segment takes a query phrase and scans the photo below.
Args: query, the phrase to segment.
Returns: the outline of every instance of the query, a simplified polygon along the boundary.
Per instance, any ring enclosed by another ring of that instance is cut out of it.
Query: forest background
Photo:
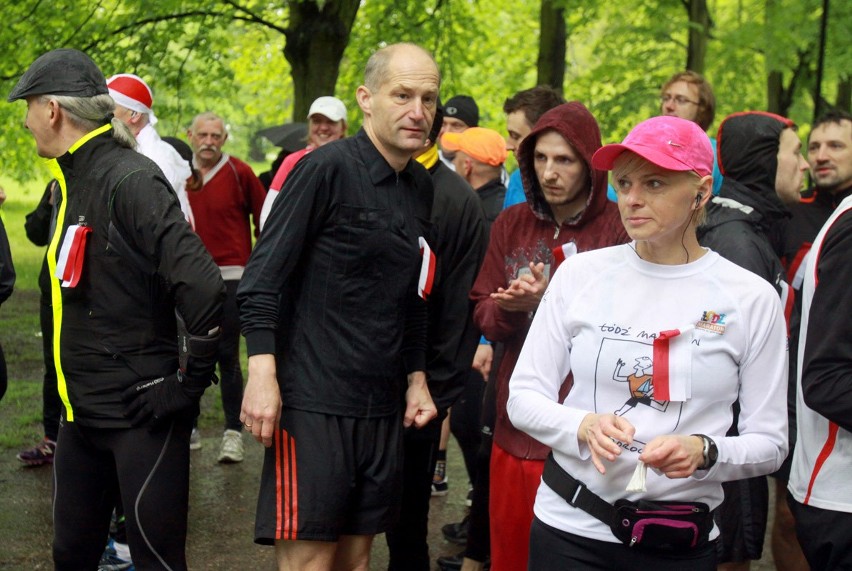
[[[605,142],[619,141],[633,124],[658,112],[659,87],[671,74],[686,67],[704,74],[714,87],[719,108],[711,135],[725,114],[758,108],[785,115],[806,127],[818,109],[836,106],[849,110],[852,93],[852,41],[852,2],[820,0],[487,0],[297,0],[273,2],[258,0],[183,1],[179,0],[0,0],[3,25],[0,29],[0,93],[6,95],[29,64],[40,54],[57,47],[74,47],[89,53],[107,75],[125,72],[140,74],[154,89],[159,134],[182,136],[195,113],[211,109],[226,118],[231,134],[229,153],[263,162],[278,151],[256,131],[293,120],[303,121],[310,104],[316,96],[333,94],[345,101],[352,134],[361,123],[354,97],[367,57],[380,46],[399,41],[413,41],[433,51],[443,74],[442,97],[468,93],[480,104],[481,124],[504,132],[503,101],[516,91],[539,84],[552,84],[568,98],[582,101],[597,116]],[[0,104],[0,176],[21,180],[41,174],[32,139],[23,127],[24,103]]]

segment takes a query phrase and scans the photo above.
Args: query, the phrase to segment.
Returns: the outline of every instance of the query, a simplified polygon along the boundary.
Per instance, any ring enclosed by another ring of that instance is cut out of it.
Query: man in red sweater
[[[221,270],[227,289],[218,355],[222,400],[225,417],[225,429],[218,461],[224,463],[242,462],[244,455],[239,416],[243,393],[243,380],[239,358],[240,325],[236,297],[236,290],[252,249],[252,232],[250,217],[254,220],[255,236],[258,235],[260,214],[266,193],[264,186],[245,162],[221,152],[228,137],[222,118],[209,111],[195,117],[187,135],[194,152],[193,163],[203,176],[203,184],[199,191],[189,192],[189,200],[195,219],[195,230]],[[197,429],[194,428],[190,448],[199,449],[201,444]]]
[[[490,511],[491,537],[500,539],[491,544],[492,571],[526,569],[532,509],[548,448],[513,427],[506,413],[509,379],[522,347],[534,313],[552,275],[566,251],[586,251],[629,241],[615,205],[606,200],[606,173],[590,168],[591,155],[601,146],[600,130],[595,119],[582,103],[574,101],[556,107],[542,115],[520,146],[518,157],[527,201],[505,209],[492,224],[490,241],[485,260],[472,290],[475,323],[490,341],[504,343],[505,352],[496,374],[497,412],[491,461]],[[571,383],[566,378],[561,397],[566,395]],[[466,559],[464,569],[472,569],[473,562]]]

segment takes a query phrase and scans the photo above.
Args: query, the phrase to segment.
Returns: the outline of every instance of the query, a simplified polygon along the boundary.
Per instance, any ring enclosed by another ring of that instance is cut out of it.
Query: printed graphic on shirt
[[[726,327],[726,314],[717,312],[710,310],[708,310],[703,312],[701,319],[695,324],[696,329],[700,329],[721,335],[724,334]]]
[[[548,280],[551,278],[551,268],[553,264],[553,251],[543,240],[539,240],[534,248],[527,246],[516,248],[504,259],[504,266],[506,269],[506,274],[507,284],[525,274],[532,274],[529,265],[531,262],[538,263],[543,262],[545,265],[543,273]]]
[[[653,436],[675,432],[679,424],[684,403],[655,400],[653,380],[654,373],[653,344],[636,340],[604,338],[601,343],[595,374],[595,392],[596,412],[613,414],[626,418],[637,430],[634,441],[645,445]],[[619,402],[624,403],[615,410],[599,410],[597,404]],[[643,436],[643,427],[648,434]]]

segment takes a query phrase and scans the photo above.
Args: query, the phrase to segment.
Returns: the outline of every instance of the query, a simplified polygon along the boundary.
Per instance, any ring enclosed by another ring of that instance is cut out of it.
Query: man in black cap
[[[103,550],[112,508],[118,496],[127,508],[128,537],[136,568],[185,570],[189,471],[189,436],[198,401],[212,378],[224,288],[218,269],[185,220],[174,193],[156,164],[133,150],[135,140],[124,124],[113,117],[114,104],[102,73],[86,53],[62,48],[42,55],[26,71],[7,99],[27,101],[26,123],[59,186],[48,253],[55,327],[54,352],[59,392],[64,405],[54,462],[54,529],[53,556],[56,570],[95,569]]]
[[[478,106],[473,98],[467,95],[458,95],[449,99],[444,106],[444,112],[443,125],[439,134],[438,142],[440,147],[440,137],[447,132],[460,133],[471,127],[477,127],[479,124],[479,111]],[[455,167],[452,162],[455,152],[446,150],[441,147],[439,152],[441,161],[452,170],[455,171]]]

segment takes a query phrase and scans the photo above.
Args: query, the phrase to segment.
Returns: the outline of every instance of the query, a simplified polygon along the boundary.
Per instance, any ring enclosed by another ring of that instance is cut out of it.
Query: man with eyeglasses
[[[696,123],[706,132],[712,124],[715,114],[715,98],[710,83],[701,75],[688,69],[674,74],[663,84],[660,94],[660,115],[679,117]],[[714,151],[713,168],[713,182],[712,191],[714,195],[718,195],[723,181],[723,176],[719,170],[716,158],[716,139],[710,136],[710,141]],[[615,189],[610,183],[607,194],[608,199],[617,202]]]
[[[660,98],[660,115],[674,116],[695,122],[706,132],[712,125],[715,113],[715,98],[711,86],[703,76],[690,70],[685,70],[675,74],[662,86]],[[718,195],[723,179],[716,160],[716,140],[710,137],[714,152],[713,171],[713,194]]]

